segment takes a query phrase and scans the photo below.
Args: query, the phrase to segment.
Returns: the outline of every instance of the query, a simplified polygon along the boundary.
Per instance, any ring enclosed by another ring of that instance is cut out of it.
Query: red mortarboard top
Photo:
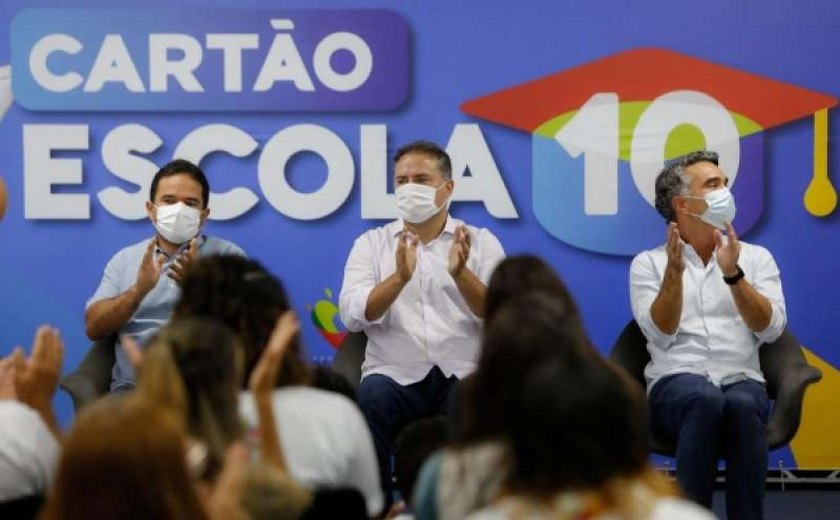
[[[465,113],[528,132],[532,131],[550,119],[578,108],[597,92],[615,92],[623,102],[634,101],[650,101],[664,93],[677,90],[696,90],[714,97],[729,110],[747,117],[765,129],[808,116],[820,109],[833,107],[838,103],[836,98],[806,89],[706,61],[669,50],[654,48],[641,48],[623,52],[519,85],[463,103],[460,107]]]
[[[805,195],[804,205],[813,215],[826,216],[836,207],[837,196],[828,178],[827,167],[827,110],[837,104],[837,98],[786,83],[752,74],[669,50],[656,48],[640,48],[623,52],[465,102],[460,106],[464,113],[531,133],[552,118],[578,109],[596,93],[616,93],[622,102],[639,102],[650,101],[668,92],[680,90],[693,90],[705,93],[718,100],[731,112],[740,114],[766,129],[809,116],[815,115],[814,164],[813,179]]]

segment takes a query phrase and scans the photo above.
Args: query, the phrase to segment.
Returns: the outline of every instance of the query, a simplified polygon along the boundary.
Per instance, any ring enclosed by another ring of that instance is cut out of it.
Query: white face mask
[[[721,230],[726,230],[726,223],[730,223],[734,220],[736,213],[736,207],[733,195],[727,187],[706,193],[703,197],[691,196],[684,196],[684,198],[703,199],[707,204],[707,208],[703,213],[699,215],[690,212],[690,214],[711,225]]]
[[[428,220],[440,211],[443,207],[447,206],[448,200],[440,206],[436,206],[435,199],[436,193],[446,185],[446,181],[437,188],[420,184],[412,183],[405,184],[396,189],[396,206],[399,216],[404,220],[413,224],[418,224]]]
[[[182,244],[190,240],[197,235],[200,227],[201,217],[201,213],[198,209],[188,206],[182,202],[174,204],[157,206],[155,227],[162,237],[173,244]]]

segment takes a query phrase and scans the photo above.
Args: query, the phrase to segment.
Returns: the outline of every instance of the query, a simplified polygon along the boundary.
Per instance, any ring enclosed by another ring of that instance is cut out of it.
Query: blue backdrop
[[[598,86],[570,109],[557,110],[566,90],[531,98],[534,105],[545,106],[544,119],[529,127],[507,100],[480,111],[461,105],[523,84],[640,48],[662,49],[816,92],[830,100],[839,95],[840,5],[829,0],[709,1],[705,3],[592,1],[323,1],[211,0],[123,1],[119,9],[140,8],[139,14],[115,9],[112,2],[62,1],[71,11],[45,10],[56,2],[6,0],[0,15],[0,65],[10,64],[14,100],[0,123],[0,172],[9,187],[9,211],[1,225],[0,287],[0,355],[29,342],[37,325],[47,322],[59,326],[67,343],[66,372],[75,367],[88,346],[83,324],[84,304],[98,285],[105,263],[117,250],[154,233],[139,211],[147,194],[148,175],[175,155],[199,157],[212,185],[211,216],[206,232],[233,240],[284,280],[299,314],[318,318],[305,321],[303,337],[313,359],[328,360],[335,352],[327,333],[343,330],[332,318],[345,259],[356,236],[390,216],[390,157],[397,146],[420,137],[448,144],[457,165],[454,215],[493,230],[510,254],[529,252],[543,256],[559,271],[577,298],[593,341],[605,352],[630,317],[626,276],[631,257],[612,250],[610,233],[595,216],[582,220],[576,232],[598,246],[573,245],[536,215],[537,127],[559,116],[573,117]],[[751,121],[765,142],[757,155],[740,151],[740,165],[756,167],[735,183],[762,178],[757,189],[737,194],[741,204],[757,208],[741,239],[769,247],[782,271],[790,325],[804,345],[830,369],[824,385],[837,385],[840,289],[836,260],[840,252],[837,211],[816,217],[802,202],[813,173],[813,108],[765,128],[758,119],[713,96],[736,121],[739,137],[746,138]],[[578,135],[585,156],[575,161],[569,144],[563,146],[570,183],[556,186],[558,200],[582,200],[580,181],[585,161],[613,161],[624,194],[631,175],[629,151],[613,156],[597,147],[611,137],[598,134],[592,141]],[[785,449],[771,455],[771,466],[840,467],[837,434],[815,429],[801,455]],[[626,193],[611,214],[626,221],[622,236],[641,236],[632,249],[650,247],[650,208],[633,189],[642,216],[622,215]],[[636,116],[667,91],[651,91],[646,99],[622,98],[619,142],[629,147]],[[836,179],[838,116],[828,110],[828,173]],[[826,397],[805,409],[836,419],[838,398]],[[672,73],[686,80],[685,89],[709,93],[693,82],[705,72],[688,66]],[[643,88],[646,69],[615,72]],[[72,414],[67,397],[56,398],[65,424]],[[660,161],[681,151],[672,142],[660,151]],[[210,35],[239,34],[241,39],[213,39]],[[222,67],[223,45],[232,61]],[[233,69],[242,73],[238,91]],[[161,73],[168,62],[176,73]]]

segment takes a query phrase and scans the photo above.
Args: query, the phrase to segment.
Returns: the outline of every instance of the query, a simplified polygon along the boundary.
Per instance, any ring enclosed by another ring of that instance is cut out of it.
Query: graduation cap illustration
[[[665,162],[702,148],[718,151],[739,207],[735,227],[743,232],[753,226],[761,215],[764,190],[764,131],[808,116],[814,117],[814,150],[812,178],[803,198],[805,209],[815,216],[828,216],[837,206],[837,194],[829,179],[827,165],[828,110],[838,103],[834,97],[669,50],[657,48],[642,48],[626,51],[465,102],[460,108],[468,114],[532,134],[533,202],[537,219],[550,234],[576,247],[610,254],[629,255],[662,242],[662,220],[653,207],[655,178]]]

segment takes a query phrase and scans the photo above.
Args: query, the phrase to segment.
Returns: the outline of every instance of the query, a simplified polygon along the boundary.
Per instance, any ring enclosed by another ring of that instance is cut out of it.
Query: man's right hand
[[[156,245],[156,241],[154,237],[148,245],[138,270],[135,286],[141,298],[150,292],[157,284],[162,271],[162,267],[166,260],[164,255],[155,255]]]
[[[674,334],[678,329],[681,317],[683,300],[683,289],[682,278],[685,265],[683,254],[684,245],[680,237],[679,230],[676,223],[668,224],[666,240],[667,265],[659,292],[652,304],[650,309],[651,317],[655,325],[665,334]]]
[[[396,267],[395,271],[375,286],[369,293],[364,315],[365,319],[372,322],[379,319],[390,307],[413,276],[416,266],[416,250],[420,239],[416,235],[412,236],[405,227],[400,233],[395,253]]]
[[[667,229],[666,240],[667,266],[667,270],[672,272],[673,274],[682,275],[685,267],[683,256],[683,243],[681,239],[678,227],[675,222],[670,222]]]
[[[419,237],[415,235],[411,236],[406,228],[401,232],[396,252],[396,271],[401,281],[405,283],[411,279],[416,266],[416,251],[419,241]]]

